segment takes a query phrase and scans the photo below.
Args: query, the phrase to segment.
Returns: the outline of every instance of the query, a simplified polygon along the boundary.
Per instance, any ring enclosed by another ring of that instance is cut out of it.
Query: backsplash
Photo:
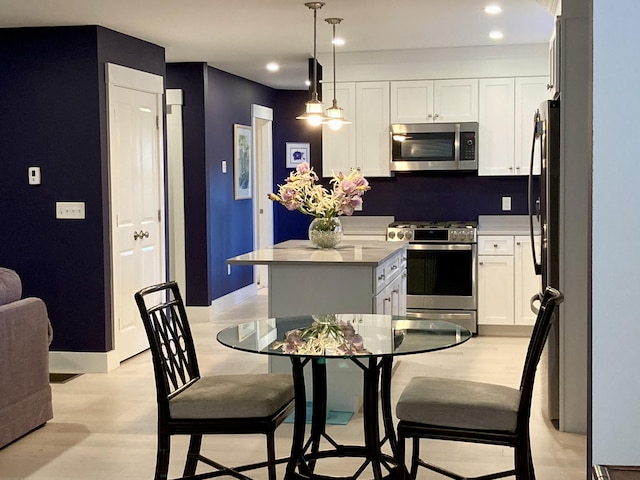
[[[475,172],[471,173],[451,172],[417,172],[413,173],[400,173],[390,178],[368,178],[372,189],[365,195],[362,215],[393,215],[398,220],[428,220],[432,221],[455,220],[477,220],[478,215],[523,215],[528,213],[527,200],[527,177],[493,177],[477,176]],[[502,211],[502,196],[511,197],[511,211]]]

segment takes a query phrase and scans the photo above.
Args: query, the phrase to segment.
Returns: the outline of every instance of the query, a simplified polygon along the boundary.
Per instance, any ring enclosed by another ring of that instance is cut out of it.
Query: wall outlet
[[[56,202],[56,219],[71,219],[78,220],[85,219],[85,202]]]
[[[511,209],[511,197],[502,197],[502,210],[505,211],[510,211]]]

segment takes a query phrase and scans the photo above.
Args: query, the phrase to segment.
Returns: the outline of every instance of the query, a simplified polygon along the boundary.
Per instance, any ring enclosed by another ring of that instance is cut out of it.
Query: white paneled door
[[[114,345],[119,361],[124,360],[148,348],[148,341],[134,299],[134,293],[145,286],[161,282],[165,277],[165,253],[163,220],[163,174],[160,113],[162,97],[162,78],[157,76],[109,64],[109,115],[112,259],[112,289]]]

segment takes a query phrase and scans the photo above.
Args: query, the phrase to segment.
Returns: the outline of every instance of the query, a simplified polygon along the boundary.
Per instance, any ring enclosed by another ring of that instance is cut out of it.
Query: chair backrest
[[[557,306],[564,301],[564,295],[552,287],[547,287],[542,295],[541,304],[531,336],[525,361],[520,387],[521,395],[520,402],[518,423],[522,426],[528,425],[534,383],[537,367],[539,362],[552,326],[557,317]]]
[[[143,288],[134,295],[147,335],[152,355],[159,408],[168,415],[168,400],[200,378],[194,343],[183,302],[177,283],[172,281]]]

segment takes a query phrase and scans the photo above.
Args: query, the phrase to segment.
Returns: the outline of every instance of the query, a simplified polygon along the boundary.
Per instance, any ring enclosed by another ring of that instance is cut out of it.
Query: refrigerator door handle
[[[542,294],[538,293],[534,295],[533,295],[530,300],[530,308],[533,313],[537,315],[539,312],[539,306],[534,305],[535,302],[539,302],[541,305],[541,295]]]
[[[535,245],[534,236],[533,218],[534,214],[533,185],[533,175],[535,151],[536,139],[541,138],[542,134],[542,124],[539,110],[537,110],[534,116],[534,124],[529,172],[528,181],[528,200],[529,218],[531,245],[533,264],[536,275],[542,275],[542,265],[538,262]],[[536,206],[536,214],[539,221],[540,219],[540,198],[535,202]]]

